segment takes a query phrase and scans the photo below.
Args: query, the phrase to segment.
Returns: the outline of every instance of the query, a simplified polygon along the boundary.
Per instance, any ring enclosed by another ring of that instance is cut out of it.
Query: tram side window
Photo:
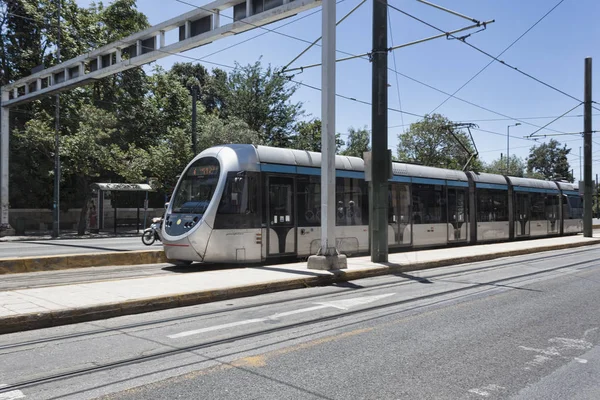
[[[583,216],[583,201],[581,196],[567,195],[565,207],[568,209],[565,211],[565,218],[576,219],[581,219]]]
[[[546,195],[542,193],[531,193],[531,221],[537,221],[546,220]]]
[[[348,178],[336,178],[336,226],[358,225],[362,225],[363,218],[362,215],[362,203],[363,197],[361,188],[358,179]]]
[[[298,226],[320,226],[321,220],[321,214],[320,210],[321,204],[321,189],[320,176],[299,176],[296,181],[297,193],[298,222]]]
[[[260,227],[260,217],[258,205],[258,173],[252,172],[232,172],[228,174],[226,183],[217,213],[215,224],[215,229],[228,229],[251,228]]]
[[[492,189],[477,189],[477,222],[484,222],[508,221],[508,193],[507,191]]]
[[[413,224],[447,223],[446,210],[446,194],[444,188],[446,187],[439,185],[433,185],[413,184],[412,188],[413,198]]]

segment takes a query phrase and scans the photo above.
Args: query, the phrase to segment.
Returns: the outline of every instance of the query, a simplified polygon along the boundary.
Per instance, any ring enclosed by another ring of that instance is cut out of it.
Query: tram
[[[275,258],[303,258],[316,253],[320,248],[321,200],[321,153],[248,144],[232,144],[212,147],[201,152],[187,165],[180,177],[166,209],[162,227],[163,245],[167,258],[177,264],[188,264],[195,261],[217,263],[263,262]],[[583,203],[576,184],[560,181],[549,181],[492,174],[460,171],[393,162],[393,175],[389,182],[388,242],[390,252],[423,248],[483,243],[574,234],[583,232]],[[349,256],[369,252],[369,226],[368,184],[364,179],[364,162],[361,158],[337,155],[335,160],[336,170],[336,240],[339,251]]]

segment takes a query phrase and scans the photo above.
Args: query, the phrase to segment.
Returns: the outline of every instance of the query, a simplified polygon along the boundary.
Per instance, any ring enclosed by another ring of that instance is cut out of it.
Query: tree
[[[294,123],[302,114],[301,103],[292,103],[290,99],[297,89],[297,85],[290,85],[288,78],[270,66],[263,70],[259,60],[258,62],[243,67],[236,63],[236,67],[229,75],[227,79],[228,94],[226,98],[227,106],[224,114],[226,118],[236,117],[246,122],[250,129],[257,132],[261,135],[261,141],[268,145],[279,147],[288,147],[290,143],[290,136],[293,130]]]
[[[220,116],[225,110],[228,90],[226,85],[227,81],[227,73],[219,69],[212,69],[212,76],[204,66],[198,63],[194,64],[190,63],[175,63],[171,68],[170,72],[176,76],[182,85],[189,89],[191,95],[193,85],[197,86],[198,90],[198,101],[203,104],[205,111]]]
[[[362,158],[364,152],[369,151],[371,149],[369,144],[370,140],[370,133],[366,127],[362,129],[357,129],[350,127],[348,131],[348,139],[346,143],[347,145],[345,149],[341,153],[342,155],[359,157]]]
[[[559,177],[573,183],[574,178],[571,172],[571,168],[569,163],[567,157],[572,150],[565,145],[561,148],[561,144],[552,138],[549,143],[544,143],[538,146],[534,146],[530,149],[530,153],[527,162],[527,174],[537,173],[544,179],[555,179]]]
[[[213,115],[207,115],[202,124],[199,139],[199,148],[204,149],[213,146],[224,144],[262,144],[260,136],[258,132],[252,131],[244,121],[236,118],[231,118],[227,120],[220,119]]]
[[[423,165],[453,169],[462,169],[475,151],[469,137],[462,131],[455,128],[450,120],[439,114],[426,115],[424,119],[411,125],[407,131],[398,135],[399,142],[398,147],[398,159],[402,162],[418,163]],[[469,170],[480,170],[482,166],[479,160],[475,159],[470,162]],[[460,142],[454,137],[452,133],[458,138]],[[464,150],[464,145],[468,151]]]
[[[483,168],[483,172],[491,173],[496,174],[507,175],[518,177],[524,177],[526,165],[523,159],[513,154],[510,159],[509,166],[509,170],[508,174],[507,174],[506,163],[506,159],[502,158],[497,159],[489,163],[484,163]]]
[[[315,119],[310,121],[302,121],[297,123],[294,128],[295,134],[291,139],[290,147],[294,149],[304,150],[317,152],[321,152],[322,146],[322,141],[321,137],[322,129],[322,124],[320,119]],[[339,133],[336,133],[335,139],[336,145],[336,155],[344,144],[344,143],[341,139]]]

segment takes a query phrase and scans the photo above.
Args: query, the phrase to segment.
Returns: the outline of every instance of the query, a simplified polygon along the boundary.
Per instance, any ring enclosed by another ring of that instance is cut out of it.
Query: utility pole
[[[588,56],[585,60],[585,73],[584,96],[584,163],[585,165],[584,172],[584,237],[593,237],[592,226],[592,58]]]
[[[388,150],[387,130],[388,126],[388,81],[387,77],[388,59],[387,30],[388,32],[387,0],[374,0],[373,4],[372,89],[372,157],[370,157],[372,164],[372,180],[369,185],[370,229],[370,249],[372,262],[388,262],[388,197],[391,156]]]
[[[58,237],[60,233],[60,180],[61,176],[60,153],[60,100],[58,92],[56,95],[55,118],[55,155],[54,178],[54,192],[53,215],[53,224],[52,237]],[[57,64],[60,64],[60,47],[61,31],[60,27],[61,9],[61,0],[57,0]]]
[[[506,169],[506,174],[509,175],[510,175],[510,158],[509,147],[510,139],[509,141],[510,136],[509,131],[510,133],[510,127],[513,126],[518,126],[522,124],[520,123],[515,123],[517,124],[507,126],[507,150]]]
[[[197,91],[198,87],[195,83],[192,87],[192,142],[193,158],[198,154],[197,149],[197,137],[196,133],[197,123]]]
[[[580,169],[579,180],[580,182],[583,178],[582,171],[582,162],[583,160],[581,152],[582,152],[582,148],[580,145],[579,150],[579,159]],[[584,117],[584,122],[585,120],[585,115]],[[585,126],[585,121],[584,124]],[[585,138],[584,141],[585,143]]]
[[[598,213],[600,210],[600,204],[598,204],[598,201],[600,201],[600,197],[598,195],[598,174],[596,174],[596,188],[595,186],[594,191],[596,198],[596,218],[598,218]]]

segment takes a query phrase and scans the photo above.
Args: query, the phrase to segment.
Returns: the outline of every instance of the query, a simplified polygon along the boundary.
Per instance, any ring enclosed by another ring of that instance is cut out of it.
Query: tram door
[[[448,234],[448,241],[453,242],[466,241],[468,238],[468,233],[467,229],[468,225],[468,204],[467,189],[461,188],[448,187],[448,221],[452,228],[449,225]]]
[[[530,224],[528,223],[530,220],[530,214],[531,210],[530,203],[530,197],[528,193],[517,192],[515,195],[515,237],[522,237],[529,236],[530,232]]]
[[[274,176],[269,176],[267,184],[267,215],[269,216],[267,225],[268,255],[290,255],[296,253],[296,225],[294,195],[294,178]]]
[[[412,244],[411,214],[410,207],[410,188],[408,184],[400,184],[394,183],[390,185],[389,214],[388,223],[393,228],[394,234],[394,245],[403,245],[408,246]]]
[[[559,211],[559,196],[555,195],[549,194],[546,199],[546,215],[548,222],[548,233],[553,234],[559,233],[560,224]]]

